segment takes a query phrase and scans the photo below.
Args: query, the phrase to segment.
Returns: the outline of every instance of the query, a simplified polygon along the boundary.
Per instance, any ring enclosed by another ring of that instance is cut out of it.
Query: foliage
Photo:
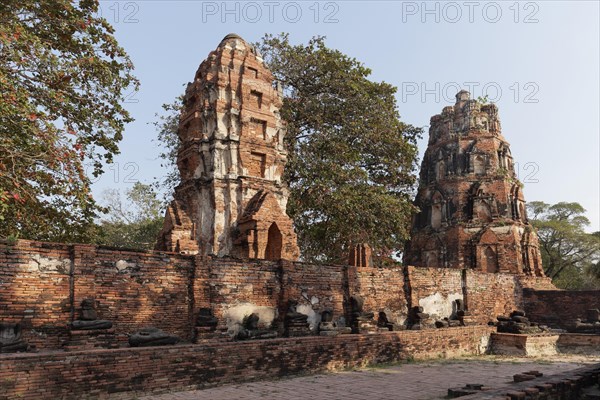
[[[154,187],[161,192],[168,194],[164,199],[165,204],[170,201],[169,195],[173,192],[175,187],[180,183],[180,177],[176,163],[180,140],[177,134],[179,122],[179,116],[182,110],[183,104],[183,96],[179,96],[173,103],[162,105],[164,113],[162,114],[155,113],[156,120],[152,123],[157,131],[157,136],[156,141],[161,145],[161,151],[159,155],[161,162],[161,167],[165,168],[165,174],[154,183]]]
[[[137,82],[131,73],[133,67],[127,55],[113,37],[113,29],[105,19],[94,16],[98,9],[98,0],[83,0],[76,2],[65,0],[4,0],[0,5],[0,121],[0,236],[17,236],[41,240],[70,241],[83,241],[93,236],[93,220],[100,209],[91,196],[88,172],[94,176],[101,175],[103,163],[110,162],[118,150],[117,143],[121,140],[124,125],[132,120],[121,104],[127,91],[137,90]],[[91,162],[89,172],[84,169],[85,161]]]
[[[537,201],[528,203],[528,214],[533,225],[537,229],[545,272],[557,286],[565,289],[586,288],[600,288],[600,275],[598,275],[598,263],[600,256],[600,232],[586,233],[585,229],[589,224],[589,220],[584,216],[585,210],[579,203],[562,202],[552,205]]]
[[[99,236],[96,243],[110,246],[143,249],[152,249],[157,236],[163,224],[163,209],[155,191],[152,186],[137,182],[131,189],[126,190],[124,202],[122,195],[118,189],[108,189],[103,192],[103,197],[108,213],[100,223]]]
[[[286,144],[289,153],[285,176],[290,188],[290,198],[287,211],[294,220],[304,260],[335,262],[345,262],[349,245],[366,242],[372,246],[376,255],[387,256],[399,252],[408,236],[409,220],[414,210],[411,199],[415,178],[417,149],[416,142],[422,130],[400,122],[395,98],[396,88],[386,82],[373,82],[368,79],[371,71],[358,61],[338,51],[327,47],[322,37],[314,37],[305,45],[291,45],[287,34],[276,36],[266,35],[257,46],[274,75],[284,88],[284,102],[280,113],[287,124]]]
[[[477,101],[482,104],[488,104],[489,100],[489,95],[486,94],[485,96],[479,96],[477,97]]]

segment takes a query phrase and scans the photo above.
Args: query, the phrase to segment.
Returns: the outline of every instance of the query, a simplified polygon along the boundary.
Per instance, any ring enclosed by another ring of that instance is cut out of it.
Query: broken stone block
[[[507,392],[507,395],[510,400],[525,400],[527,395],[525,392],[519,391],[511,391]]]
[[[27,351],[28,345],[22,338],[22,329],[20,324],[4,323],[0,323],[0,353],[5,353],[22,352]]]
[[[104,330],[111,329],[113,325],[111,321],[98,319],[96,308],[96,302],[93,298],[84,299],[81,303],[80,316],[79,320],[74,320],[71,324],[71,329],[76,330]]]
[[[524,373],[520,374],[517,374],[513,375],[513,378],[514,382],[520,382],[532,380],[536,378],[536,376],[535,375],[531,375]]]
[[[129,345],[132,347],[157,346],[168,345],[172,345],[177,343],[181,340],[178,337],[170,335],[157,328],[153,327],[147,327],[134,334],[130,335],[129,340]]]
[[[530,322],[528,318],[521,316],[514,316],[513,315],[512,320],[517,322],[520,323],[528,324]]]
[[[449,325],[448,321],[442,320],[436,320],[435,323],[434,322],[436,328],[445,328],[449,327]]]
[[[588,323],[592,323],[599,322],[600,320],[600,310],[596,309],[589,309],[587,310],[586,311],[586,320]]]

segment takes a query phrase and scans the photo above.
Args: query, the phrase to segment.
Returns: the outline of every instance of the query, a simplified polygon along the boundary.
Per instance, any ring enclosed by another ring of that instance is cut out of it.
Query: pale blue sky
[[[93,187],[97,195],[107,187],[127,188],[135,181],[150,182],[154,176],[162,175],[153,127],[148,124],[163,103],[171,101],[184,90],[182,85],[192,79],[199,64],[227,33],[236,32],[250,42],[258,41],[264,33],[289,32],[293,42],[306,42],[312,35],[326,35],[328,45],[356,58],[372,69],[374,80],[383,80],[398,87],[398,104],[403,121],[427,127],[430,117],[452,103],[458,87],[470,89],[474,98],[487,94],[498,104],[504,135],[511,144],[512,154],[518,164],[518,174],[524,183],[526,200],[541,200],[547,202],[578,201],[586,208],[594,230],[600,230],[600,154],[599,5],[597,1],[475,2],[423,2],[361,1],[309,2],[269,1],[246,2],[178,1],[101,1],[102,13],[115,27],[117,39],[132,57],[142,87],[127,106],[137,121],[127,126],[117,162]],[[426,135],[419,148],[422,156],[426,143]]]

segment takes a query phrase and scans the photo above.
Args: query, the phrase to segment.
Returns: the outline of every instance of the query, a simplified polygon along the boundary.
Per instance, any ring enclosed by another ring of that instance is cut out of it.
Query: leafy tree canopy
[[[100,244],[118,247],[141,249],[152,249],[159,231],[163,224],[163,209],[156,192],[151,185],[142,184],[138,182],[125,192],[125,198],[118,189],[108,189],[103,192],[103,200],[108,212],[99,225],[99,235],[95,242]]]
[[[160,144],[160,152],[159,157],[161,160],[161,165],[166,171],[162,177],[156,179],[153,185],[155,189],[165,194],[163,206],[166,206],[170,200],[170,195],[181,180],[176,163],[180,140],[177,134],[179,123],[179,117],[183,107],[183,96],[179,96],[173,103],[167,104],[163,104],[163,113],[159,113],[155,114],[156,120],[152,123],[157,131],[157,135],[156,142]]]
[[[416,141],[422,130],[401,122],[395,97],[396,88],[388,83],[369,81],[370,70],[357,60],[326,46],[323,37],[314,37],[305,45],[292,45],[286,33],[278,36],[266,35],[258,46],[272,72],[284,89],[284,101],[281,114],[287,125],[286,143],[289,154],[285,177],[290,187],[290,198],[288,212],[293,219],[299,235],[299,242],[304,259],[331,262],[345,262],[350,244],[369,243],[378,255],[388,256],[401,251],[404,241],[408,238],[409,220],[413,212],[412,200],[417,154]]]
[[[600,256],[600,232],[588,233],[584,230],[589,225],[589,221],[585,216],[585,209],[578,203],[561,202],[553,205],[538,201],[528,203],[528,215],[537,231],[539,238],[545,273],[551,278],[557,286],[567,289],[584,288],[600,288],[600,275],[598,271],[598,263]]]
[[[118,149],[124,126],[133,119],[121,105],[127,92],[137,89],[137,81],[131,74],[133,67],[128,56],[113,37],[113,29],[106,20],[95,16],[98,9],[98,0],[3,0],[0,7],[0,236],[19,236],[32,239],[63,241],[85,241],[92,235],[91,226],[99,208],[90,194],[90,181],[87,173],[98,177],[105,162],[111,162]],[[84,167],[84,161],[92,163],[87,172]]]

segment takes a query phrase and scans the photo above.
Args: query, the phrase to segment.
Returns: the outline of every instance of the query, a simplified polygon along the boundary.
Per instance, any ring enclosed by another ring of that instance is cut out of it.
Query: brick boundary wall
[[[314,265],[298,262],[201,257],[154,251],[139,251],[78,244],[72,245],[21,240],[14,243],[0,241],[0,322],[21,323],[25,340],[39,350],[64,348],[70,342],[69,323],[78,317],[81,300],[94,297],[98,304],[98,318],[112,320],[118,346],[126,346],[128,335],[146,326],[155,326],[188,342],[193,339],[194,323],[201,307],[210,307],[225,329],[236,320],[227,320],[232,314],[249,313],[258,308],[268,311],[281,332],[288,299],[298,301],[315,325],[322,310],[332,310],[335,318],[349,320],[349,297],[356,294],[365,298],[364,310],[376,313],[383,311],[391,321],[403,325],[410,307],[422,305],[434,320],[451,316],[453,299],[462,298],[475,324],[486,324],[500,314],[505,314],[523,306],[523,287],[542,289],[553,288],[549,279],[499,273],[486,273],[470,270],[400,266],[383,268],[330,265]]]
[[[596,308],[600,309],[600,290],[569,291],[565,290],[538,290],[526,288],[523,292],[524,309],[531,320],[540,323],[546,324],[552,327],[564,329],[573,324],[577,318],[585,321],[586,317],[586,310]]]
[[[70,399],[89,399],[104,398],[109,394],[114,398],[129,398],[136,392],[160,392],[208,387],[221,384],[279,377],[303,373],[312,373],[371,364],[407,360],[482,354],[486,351],[492,328],[484,326],[473,326],[439,330],[394,332],[366,335],[343,335],[335,337],[307,337],[195,345],[80,351],[65,353],[59,352],[49,353],[0,355],[0,400],[53,398]]]

